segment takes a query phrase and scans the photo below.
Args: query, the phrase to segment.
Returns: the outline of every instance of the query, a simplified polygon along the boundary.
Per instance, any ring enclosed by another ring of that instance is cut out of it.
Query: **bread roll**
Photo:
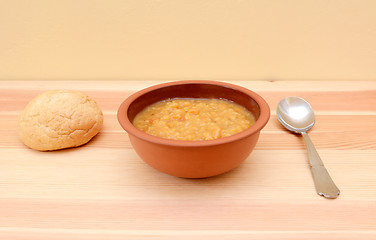
[[[25,145],[33,149],[44,151],[48,151],[74,147],[82,145],[86,143],[96,135],[102,127],[103,123],[103,114],[96,102],[81,92],[68,90],[51,90],[43,93],[31,100],[21,114],[19,119],[18,126],[19,137]]]

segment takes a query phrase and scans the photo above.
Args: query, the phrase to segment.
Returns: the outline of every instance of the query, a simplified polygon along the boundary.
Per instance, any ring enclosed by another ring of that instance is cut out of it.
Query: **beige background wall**
[[[266,0],[262,1],[218,0],[134,0],[59,0],[0,0],[0,79],[144,79],[151,80],[200,79],[235,80],[268,79],[281,80],[298,79],[327,80],[340,79],[376,80],[376,0]]]

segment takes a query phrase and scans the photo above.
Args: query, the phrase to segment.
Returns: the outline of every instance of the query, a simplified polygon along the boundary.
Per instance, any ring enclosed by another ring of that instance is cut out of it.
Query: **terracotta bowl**
[[[156,85],[139,91],[127,98],[119,107],[117,116],[120,124],[128,134],[132,145],[139,156],[152,167],[160,171],[174,176],[186,178],[203,178],[218,175],[227,172],[241,164],[249,155],[257,143],[261,129],[266,125],[270,117],[270,110],[268,105],[264,99],[257,94],[245,88],[227,83],[211,81],[177,81]],[[170,140],[150,135],[137,129],[132,122],[137,113],[138,113],[147,106],[158,101],[176,97],[189,98],[209,98],[228,99],[245,107],[253,114],[256,119],[256,123],[249,128],[241,132],[231,136],[213,140],[195,141]]]

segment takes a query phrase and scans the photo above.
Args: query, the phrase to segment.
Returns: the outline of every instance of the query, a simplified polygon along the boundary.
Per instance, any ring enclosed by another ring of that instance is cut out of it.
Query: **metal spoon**
[[[309,161],[313,178],[315,185],[316,191],[318,194],[327,198],[338,198],[340,191],[331,178],[325,167],[312,142],[306,132],[312,128],[315,122],[315,117],[314,112],[308,102],[301,98],[295,97],[287,97],[280,101],[277,108],[277,113],[278,119],[282,125],[291,131],[302,135],[304,139],[307,148]]]

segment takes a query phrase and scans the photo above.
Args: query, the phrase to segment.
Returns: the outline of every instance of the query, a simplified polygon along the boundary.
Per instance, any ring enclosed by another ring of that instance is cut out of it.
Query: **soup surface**
[[[203,140],[211,140],[233,135],[242,131],[254,124],[255,120],[252,114],[246,108],[228,100],[216,99],[178,98],[173,98],[155,103],[147,107],[135,116],[133,125],[140,130],[152,135],[169,139],[194,141]]]

